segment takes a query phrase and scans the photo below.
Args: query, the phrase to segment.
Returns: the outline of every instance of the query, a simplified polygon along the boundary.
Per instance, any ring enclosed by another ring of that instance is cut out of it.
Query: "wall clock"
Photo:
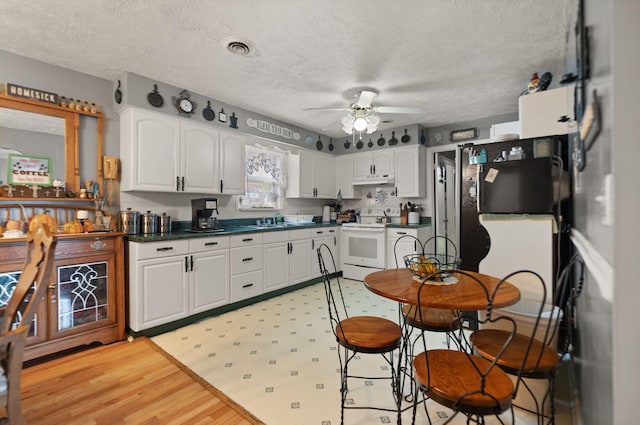
[[[191,95],[186,89],[180,92],[178,97],[174,99],[175,105],[180,115],[189,117],[195,112],[197,105],[195,102],[190,99]]]

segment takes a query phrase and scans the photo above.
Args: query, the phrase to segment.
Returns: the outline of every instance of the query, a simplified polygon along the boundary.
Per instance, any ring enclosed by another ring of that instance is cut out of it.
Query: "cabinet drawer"
[[[263,244],[267,244],[272,243],[289,241],[290,231],[274,231],[270,232],[263,233]]]
[[[262,233],[251,233],[247,234],[234,235],[230,236],[230,245],[232,248],[237,247],[247,246],[254,245],[262,245]]]
[[[315,234],[314,229],[306,228],[308,229],[301,229],[293,230],[289,231],[290,235],[289,236],[289,240],[293,241],[294,240],[307,239],[311,239],[313,234]]]
[[[115,252],[115,238],[95,237],[97,238],[91,238],[71,240],[58,239],[55,248],[55,257],[60,258],[69,256],[86,255],[101,253]]]
[[[231,302],[235,302],[260,295],[263,291],[262,274],[262,270],[232,276],[230,280],[231,294],[230,293]]]
[[[221,249],[225,249],[229,248],[230,241],[229,236],[220,236],[218,237],[195,238],[189,240],[189,249],[191,253],[211,251]]]
[[[230,252],[230,269],[231,275],[239,274],[262,269],[262,245],[255,246],[252,246],[236,248],[232,248]]]
[[[417,237],[418,235],[418,230],[416,229],[407,229],[391,228],[387,228],[387,234],[388,238],[397,238],[405,235],[409,235]]]
[[[131,242],[129,243],[131,254],[135,260],[158,258],[179,255],[186,255],[189,251],[189,240],[171,240],[169,241],[142,243]]]

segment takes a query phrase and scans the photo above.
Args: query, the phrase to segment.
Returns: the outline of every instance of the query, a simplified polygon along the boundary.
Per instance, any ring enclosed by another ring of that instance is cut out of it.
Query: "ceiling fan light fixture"
[[[365,117],[357,117],[353,123],[353,129],[359,132],[361,132],[367,128],[369,123],[368,122]]]

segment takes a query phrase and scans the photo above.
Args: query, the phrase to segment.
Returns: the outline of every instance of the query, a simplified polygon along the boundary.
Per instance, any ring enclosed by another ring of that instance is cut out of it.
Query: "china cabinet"
[[[25,361],[95,342],[108,343],[124,339],[125,329],[123,235],[118,232],[98,232],[81,234],[55,235],[54,266],[48,283],[49,289],[46,299],[39,308],[25,351]],[[22,270],[25,252],[25,238],[0,238],[0,306],[5,305]]]

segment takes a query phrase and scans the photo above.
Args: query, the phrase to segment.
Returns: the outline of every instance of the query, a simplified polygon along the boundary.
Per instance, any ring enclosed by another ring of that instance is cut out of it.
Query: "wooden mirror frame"
[[[96,166],[97,174],[96,178],[99,186],[100,196],[103,196],[103,174],[102,156],[103,148],[102,133],[103,119],[104,115],[100,112],[96,113],[84,113],[81,111],[76,111],[56,105],[8,96],[4,93],[0,93],[0,107],[56,117],[64,119],[65,123],[65,179],[67,191],[78,193],[81,186],[79,171],[79,139],[78,132],[80,119],[80,115],[92,116],[97,118],[97,138],[96,143],[97,155],[97,162]]]

